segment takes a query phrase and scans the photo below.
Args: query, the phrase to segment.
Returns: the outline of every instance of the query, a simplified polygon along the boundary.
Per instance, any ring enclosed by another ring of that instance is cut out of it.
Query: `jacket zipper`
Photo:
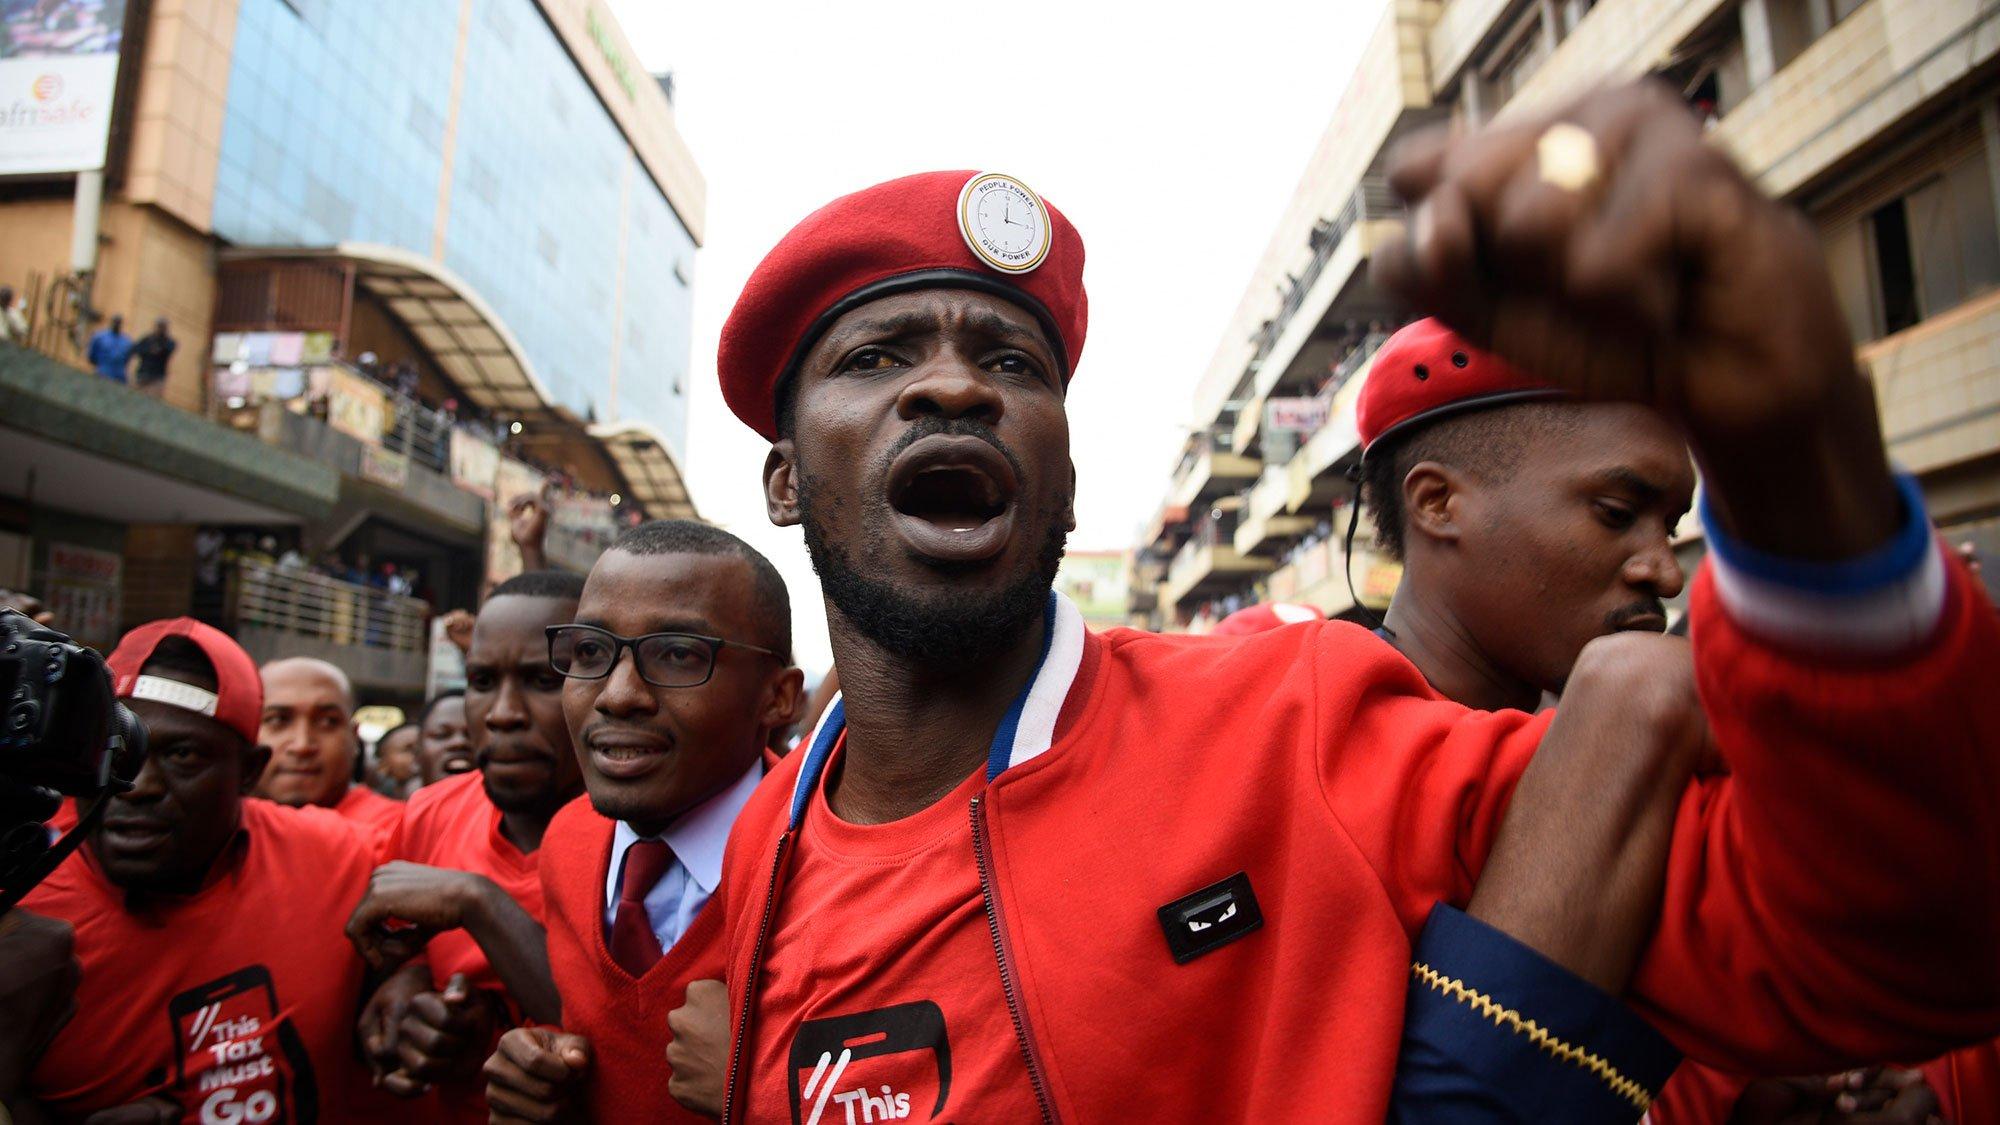
[[[733,1109],[738,1088],[739,1072],[747,1036],[761,962],[775,910],[776,895],[787,847],[793,833],[789,828],[779,836],[767,888],[766,897],[750,959],[742,994],[742,1006],[734,1032],[721,1121],[726,1125],[733,1120]]]
[[[1008,950],[998,896],[994,889],[983,802],[985,794],[972,797],[970,810],[973,844],[988,925],[1005,999],[1044,1125],[1056,1125],[1060,1120],[1046,1086],[1042,1064],[1028,1021],[1027,1013],[1020,1000]]]

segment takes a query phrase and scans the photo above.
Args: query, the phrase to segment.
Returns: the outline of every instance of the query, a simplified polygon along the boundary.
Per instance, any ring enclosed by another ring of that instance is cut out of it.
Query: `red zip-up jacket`
[[[1046,1121],[1383,1121],[1394,1074],[1414,935],[1433,903],[1467,901],[1515,784],[1548,725],[1547,715],[1472,712],[1435,696],[1412,665],[1364,629],[1340,623],[1298,625],[1247,638],[1164,637],[1124,630],[1087,634],[1073,606],[1053,598],[1044,662],[996,740],[989,784],[968,808],[999,978]],[[1720,607],[1714,568],[1705,566],[1693,589],[1695,663],[1706,714],[1733,775],[1690,790],[1675,827],[1662,919],[1634,983],[1634,1004],[1691,1056],[1799,1073],[1877,1057],[1923,1057],[2000,1030],[2000,765],[2000,625],[1973,581],[1948,561],[1942,568],[1942,612],[1924,642],[1898,656],[1847,663],[1798,657],[1752,637]],[[737,821],[723,877],[732,1000],[731,1110],[748,1083],[784,1082],[785,1075],[740,1073],[755,1052],[758,957],[784,890],[791,833],[843,717],[833,709],[814,742],[774,769]],[[1177,963],[1160,909],[1241,872],[1249,890],[1231,901],[1262,915],[1262,925]]]

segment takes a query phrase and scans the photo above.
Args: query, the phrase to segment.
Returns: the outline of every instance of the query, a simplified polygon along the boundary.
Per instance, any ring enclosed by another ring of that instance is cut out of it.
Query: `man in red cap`
[[[23,901],[31,910],[69,922],[82,969],[75,1016],[51,1044],[30,1079],[28,1095],[62,1119],[80,1119],[100,1110],[129,1106],[121,1121],[340,1121],[353,1065],[352,1030],[363,967],[339,929],[369,877],[371,849],[346,821],[322,809],[289,810],[249,797],[270,753],[257,742],[262,693],[256,665],[233,640],[205,624],[182,618],[148,624],[129,633],[108,659],[116,691],[148,729],[147,756],[130,791],[111,798],[102,822],[79,850]]]
[[[1236,641],[1090,632],[1050,588],[1074,493],[1064,392],[1083,344],[1082,250],[1067,222],[1017,180],[944,172],[894,181],[837,201],[805,220],[758,267],[724,330],[719,374],[738,417],[774,441],[764,476],[773,521],[803,524],[823,585],[846,699],[745,807],[724,873],[734,1026],[725,1118],[891,1117],[1382,1120],[1388,1106],[1414,934],[1435,901],[1465,902],[1516,780],[1539,745],[1601,735],[1563,716],[1473,712],[1438,696],[1409,663],[1364,631],[1342,623],[1279,629]],[[2000,843],[2000,718],[1984,705],[2000,678],[2000,629],[1982,595],[1935,546],[1915,486],[1893,476],[1815,239],[1709,148],[1671,96],[1637,87],[1601,94],[1556,116],[1453,139],[1429,136],[1397,163],[1393,181],[1417,206],[1409,240],[1377,259],[1385,283],[1562,387],[1673,412],[1706,468],[1713,562],[1696,581],[1693,609],[1702,705],[1733,775],[1675,823],[1665,906],[1633,989],[1644,1014],[1685,1049],[1795,1068],[1852,1056],[1914,1054],[2000,1030],[2000,924],[1987,857]],[[1613,636],[1590,643],[1569,680],[1576,691],[1657,661],[1661,638]],[[1576,1028],[1531,1027],[1563,1054]],[[1448,980],[1468,1008],[1491,999]]]
[[[1661,632],[1666,625],[1663,600],[1680,594],[1685,581],[1670,539],[1691,501],[1693,475],[1681,431],[1648,407],[1577,400],[1486,352],[1438,321],[1422,320],[1399,331],[1377,353],[1357,404],[1363,490],[1381,548],[1405,566],[1381,636],[1409,659],[1438,692],[1472,707],[1534,710],[1546,695],[1561,695],[1566,714],[1595,704],[1564,690],[1572,668],[1590,640],[1619,631]],[[1630,1122],[1636,1103],[1432,985],[1442,977],[1466,981],[1542,1023],[1590,1027],[1576,1043],[1642,1086],[1658,1089],[1680,1057],[1614,998],[1626,988],[1656,914],[1673,818],[1701,745],[1639,722],[1594,746],[1544,751],[1524,775],[1471,902],[1463,913],[1444,903],[1433,910],[1414,957],[1430,974],[1411,982],[1394,1120]],[[1685,682],[1686,653],[1668,651],[1611,695],[1617,718],[1643,714],[1632,702],[1662,684]],[[1686,1105],[1684,1068],[1654,1106]],[[1913,1113],[1922,1109],[1928,1090],[1896,1091]]]

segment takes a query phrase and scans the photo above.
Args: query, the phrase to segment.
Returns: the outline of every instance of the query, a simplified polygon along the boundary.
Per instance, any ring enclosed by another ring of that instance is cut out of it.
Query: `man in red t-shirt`
[[[354,723],[356,697],[347,675],[335,665],[315,658],[294,657],[271,661],[261,669],[265,700],[258,737],[271,750],[270,762],[258,787],[258,795],[285,806],[323,806],[362,826],[383,842],[401,819],[403,804],[355,783],[355,768],[361,744]]]
[[[584,579],[561,571],[530,571],[503,582],[488,595],[475,620],[466,666],[465,707],[476,748],[477,770],[439,780],[416,793],[388,850],[395,860],[378,870],[348,926],[364,951],[379,952],[380,923],[390,918],[413,922],[428,939],[421,958],[384,981],[360,1028],[364,1047],[392,1092],[415,1097],[435,1083],[440,1108],[455,1120],[486,1121],[484,1084],[477,1074],[498,1033],[525,1015],[552,1020],[558,1013],[546,982],[509,991],[512,981],[547,980],[539,948],[543,895],[536,862],[553,814],[582,793],[582,782],[561,706],[563,679],[549,665],[546,629],[573,620]]]
[[[568,678],[562,700],[584,771],[589,798],[568,805],[549,828],[541,861],[547,904],[547,953],[562,1002],[561,1025],[509,1031],[486,1067],[494,1121],[542,1121],[578,1111],[599,1122],[690,1121],[701,1115],[720,1112],[724,1042],[719,910],[707,904],[718,889],[725,841],[737,815],[762,777],[769,733],[791,722],[802,698],[802,673],[791,664],[789,600],[781,577],[765,558],[727,531],[688,520],[649,522],[623,532],[592,569],[574,623],[551,631],[548,655]],[[688,1005],[706,1016],[691,1024],[675,1012],[705,989],[712,1003]]]
[[[163,1120],[341,1121],[354,1063],[352,1025],[363,965],[341,936],[339,927],[366,884],[373,852],[350,824],[320,809],[289,810],[248,797],[269,755],[256,741],[262,693],[255,665],[235,642],[211,627],[183,618],[144,625],[129,634],[108,659],[116,691],[148,729],[148,753],[131,791],[110,799],[104,819],[82,847],[24,900],[24,906],[72,925],[82,969],[75,1016],[53,1042],[30,1077],[28,1096],[62,1118],[138,1103],[153,1107]]]
[[[754,271],[722,332],[718,369],[730,407],[772,444],[763,475],[772,520],[805,527],[846,695],[739,816],[723,883],[734,1025],[725,1118],[819,1122],[945,1115],[961,1120],[1384,1120],[1417,933],[1435,901],[1466,902],[1517,780],[1560,717],[1473,711],[1439,697],[1406,659],[1352,624],[1306,624],[1234,640],[1091,632],[1051,586],[1076,495],[1066,392],[1084,341],[1083,247],[1074,227],[1023,183],[992,172],[908,176],[842,198],[805,219]],[[1815,240],[1710,147],[1670,94],[1633,87],[1467,137],[1428,136],[1394,171],[1416,211],[1409,239],[1384,243],[1376,260],[1394,291],[1583,399],[1639,402],[1677,418],[1705,471],[1710,560],[1693,585],[1693,664],[1703,711],[1732,773],[1674,823],[1665,904],[1635,979],[1634,1000],[1677,1044],[1779,1067],[1921,1049],[2000,1031],[2000,973],[1992,958],[2000,738],[2000,624],[1964,572],[1938,552],[1915,485],[1890,473],[1877,417]],[[1600,638],[1584,648],[1576,677],[1591,683],[1643,638]]]

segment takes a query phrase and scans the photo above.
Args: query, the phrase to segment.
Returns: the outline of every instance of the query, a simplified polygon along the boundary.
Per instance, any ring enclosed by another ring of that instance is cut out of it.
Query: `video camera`
[[[129,789],[145,755],[145,728],[115,697],[109,672],[100,654],[12,609],[0,608],[0,915],[10,909],[76,848],[102,815],[108,796]],[[56,815],[64,796],[78,799],[80,813],[77,826],[52,844],[45,823]]]

